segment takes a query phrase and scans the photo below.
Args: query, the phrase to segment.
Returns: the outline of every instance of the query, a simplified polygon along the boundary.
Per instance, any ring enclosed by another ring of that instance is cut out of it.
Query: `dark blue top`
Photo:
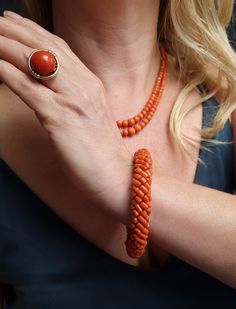
[[[176,308],[200,308],[204,306],[211,308],[236,308],[236,291],[217,280],[173,256],[170,259],[166,266],[152,271],[138,268],[122,262],[101,250],[76,232],[59,218],[22,182],[2,159],[0,165],[0,282],[4,283],[6,287],[5,291],[7,304],[7,308],[22,309],[31,308],[35,309],[54,308],[108,309],[153,308],[163,309]],[[195,183],[217,189],[229,193],[233,193],[234,183],[234,157],[233,144],[213,146],[211,152],[201,149],[200,156],[207,166],[198,164],[195,177]],[[203,103],[203,126],[208,126],[212,120],[218,106],[214,98]],[[232,141],[232,133],[230,124],[228,120],[222,131],[217,134],[216,138],[225,141]],[[206,141],[201,144],[207,146]]]

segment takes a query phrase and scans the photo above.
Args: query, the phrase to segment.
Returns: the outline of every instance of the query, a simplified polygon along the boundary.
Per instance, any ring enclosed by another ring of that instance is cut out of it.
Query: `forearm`
[[[150,228],[152,242],[158,244],[171,253],[185,261],[218,279],[236,288],[236,196],[195,184],[188,184],[169,177],[154,178],[152,193],[152,212]]]
[[[194,266],[220,280],[236,288],[236,196],[202,186],[194,184],[185,183],[171,177],[161,176],[153,177],[152,186],[152,208],[150,220],[150,239],[153,246],[158,245],[167,251]],[[130,192],[130,187],[127,183],[115,189],[116,192],[110,192],[113,197],[107,205],[116,217],[121,219],[124,224],[128,224],[130,216],[129,210]]]

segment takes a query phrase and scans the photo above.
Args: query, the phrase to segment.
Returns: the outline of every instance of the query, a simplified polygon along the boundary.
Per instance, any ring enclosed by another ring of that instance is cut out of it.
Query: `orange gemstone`
[[[136,131],[137,132],[141,131],[142,128],[141,127],[139,124],[135,124],[137,125],[134,125],[134,127]]]
[[[135,202],[140,203],[142,203],[142,199],[137,195],[135,198]]]
[[[146,195],[143,197],[143,201],[146,203],[148,203],[150,200],[150,196]]]
[[[126,129],[122,130],[122,135],[123,137],[127,137],[128,135],[128,131],[129,130]]]
[[[46,76],[56,71],[57,65],[56,59],[54,55],[48,51],[37,51],[31,56],[30,63],[30,64],[32,68],[34,71],[42,76]]]
[[[133,210],[133,212],[134,216],[138,217],[139,215],[139,213],[135,210]]]
[[[128,135],[131,136],[135,134],[136,132],[134,128],[132,127],[130,128],[128,128]]]
[[[135,120],[133,118],[129,118],[131,119],[128,119],[128,126],[133,126],[135,124]]]
[[[145,220],[142,216],[143,215],[139,215],[138,220],[140,221],[142,225],[146,226],[147,224],[146,218]]]
[[[122,123],[122,127],[124,128],[128,126],[128,121],[127,120],[123,120]]]
[[[137,186],[140,186],[142,183],[138,180],[134,178],[133,177],[132,182],[133,184]]]
[[[142,208],[142,209],[146,209],[145,210],[149,208],[148,204],[143,202],[141,202],[140,205]]]
[[[135,208],[139,213],[142,213],[142,209],[139,204],[137,204],[136,203]]]
[[[149,218],[149,214],[151,213],[147,214],[149,213],[145,210],[143,210],[142,213],[143,219],[144,217],[147,221]],[[150,206],[149,209],[147,210],[150,210]]]
[[[118,127],[121,128],[122,126],[122,120],[117,120],[116,122]]]
[[[140,188],[140,190],[146,194],[150,191],[143,185],[142,185],[138,188]]]

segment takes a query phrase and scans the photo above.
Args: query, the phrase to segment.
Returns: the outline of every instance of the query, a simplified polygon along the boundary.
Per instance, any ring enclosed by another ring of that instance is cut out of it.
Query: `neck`
[[[107,91],[111,90],[114,94],[115,87],[122,88],[123,93],[127,90],[129,94],[138,89],[145,89],[150,94],[159,67],[160,59],[159,51],[157,41],[157,29],[159,0],[137,0],[133,1],[125,0],[102,0],[98,1],[92,0],[82,0],[78,1],[74,0],[54,0],[53,7],[54,33],[65,39],[73,51],[88,68],[101,79]]]

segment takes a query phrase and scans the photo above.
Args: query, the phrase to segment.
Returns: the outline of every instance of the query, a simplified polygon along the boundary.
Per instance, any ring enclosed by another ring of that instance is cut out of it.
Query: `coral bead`
[[[128,126],[133,126],[135,124],[135,120],[133,118],[129,118],[131,119],[128,119]]]
[[[128,120],[123,120],[122,123],[122,127],[124,128],[128,127]]]
[[[130,128],[128,128],[128,135],[131,136],[135,134],[136,132],[134,128],[132,127]]]
[[[137,134],[139,131],[141,131],[142,127],[138,124],[137,123],[134,127]]]
[[[122,122],[124,121],[120,120],[116,120],[118,121],[116,122],[118,127],[121,128],[122,128]]]
[[[122,137],[126,137],[129,136],[128,130],[127,129],[123,129],[122,131],[121,129],[121,133]]]
[[[30,60],[30,64],[33,70],[37,73],[43,76],[44,74],[45,76],[51,74],[56,71],[57,65],[57,64],[56,60],[53,54],[48,51],[36,51],[32,56]]]

